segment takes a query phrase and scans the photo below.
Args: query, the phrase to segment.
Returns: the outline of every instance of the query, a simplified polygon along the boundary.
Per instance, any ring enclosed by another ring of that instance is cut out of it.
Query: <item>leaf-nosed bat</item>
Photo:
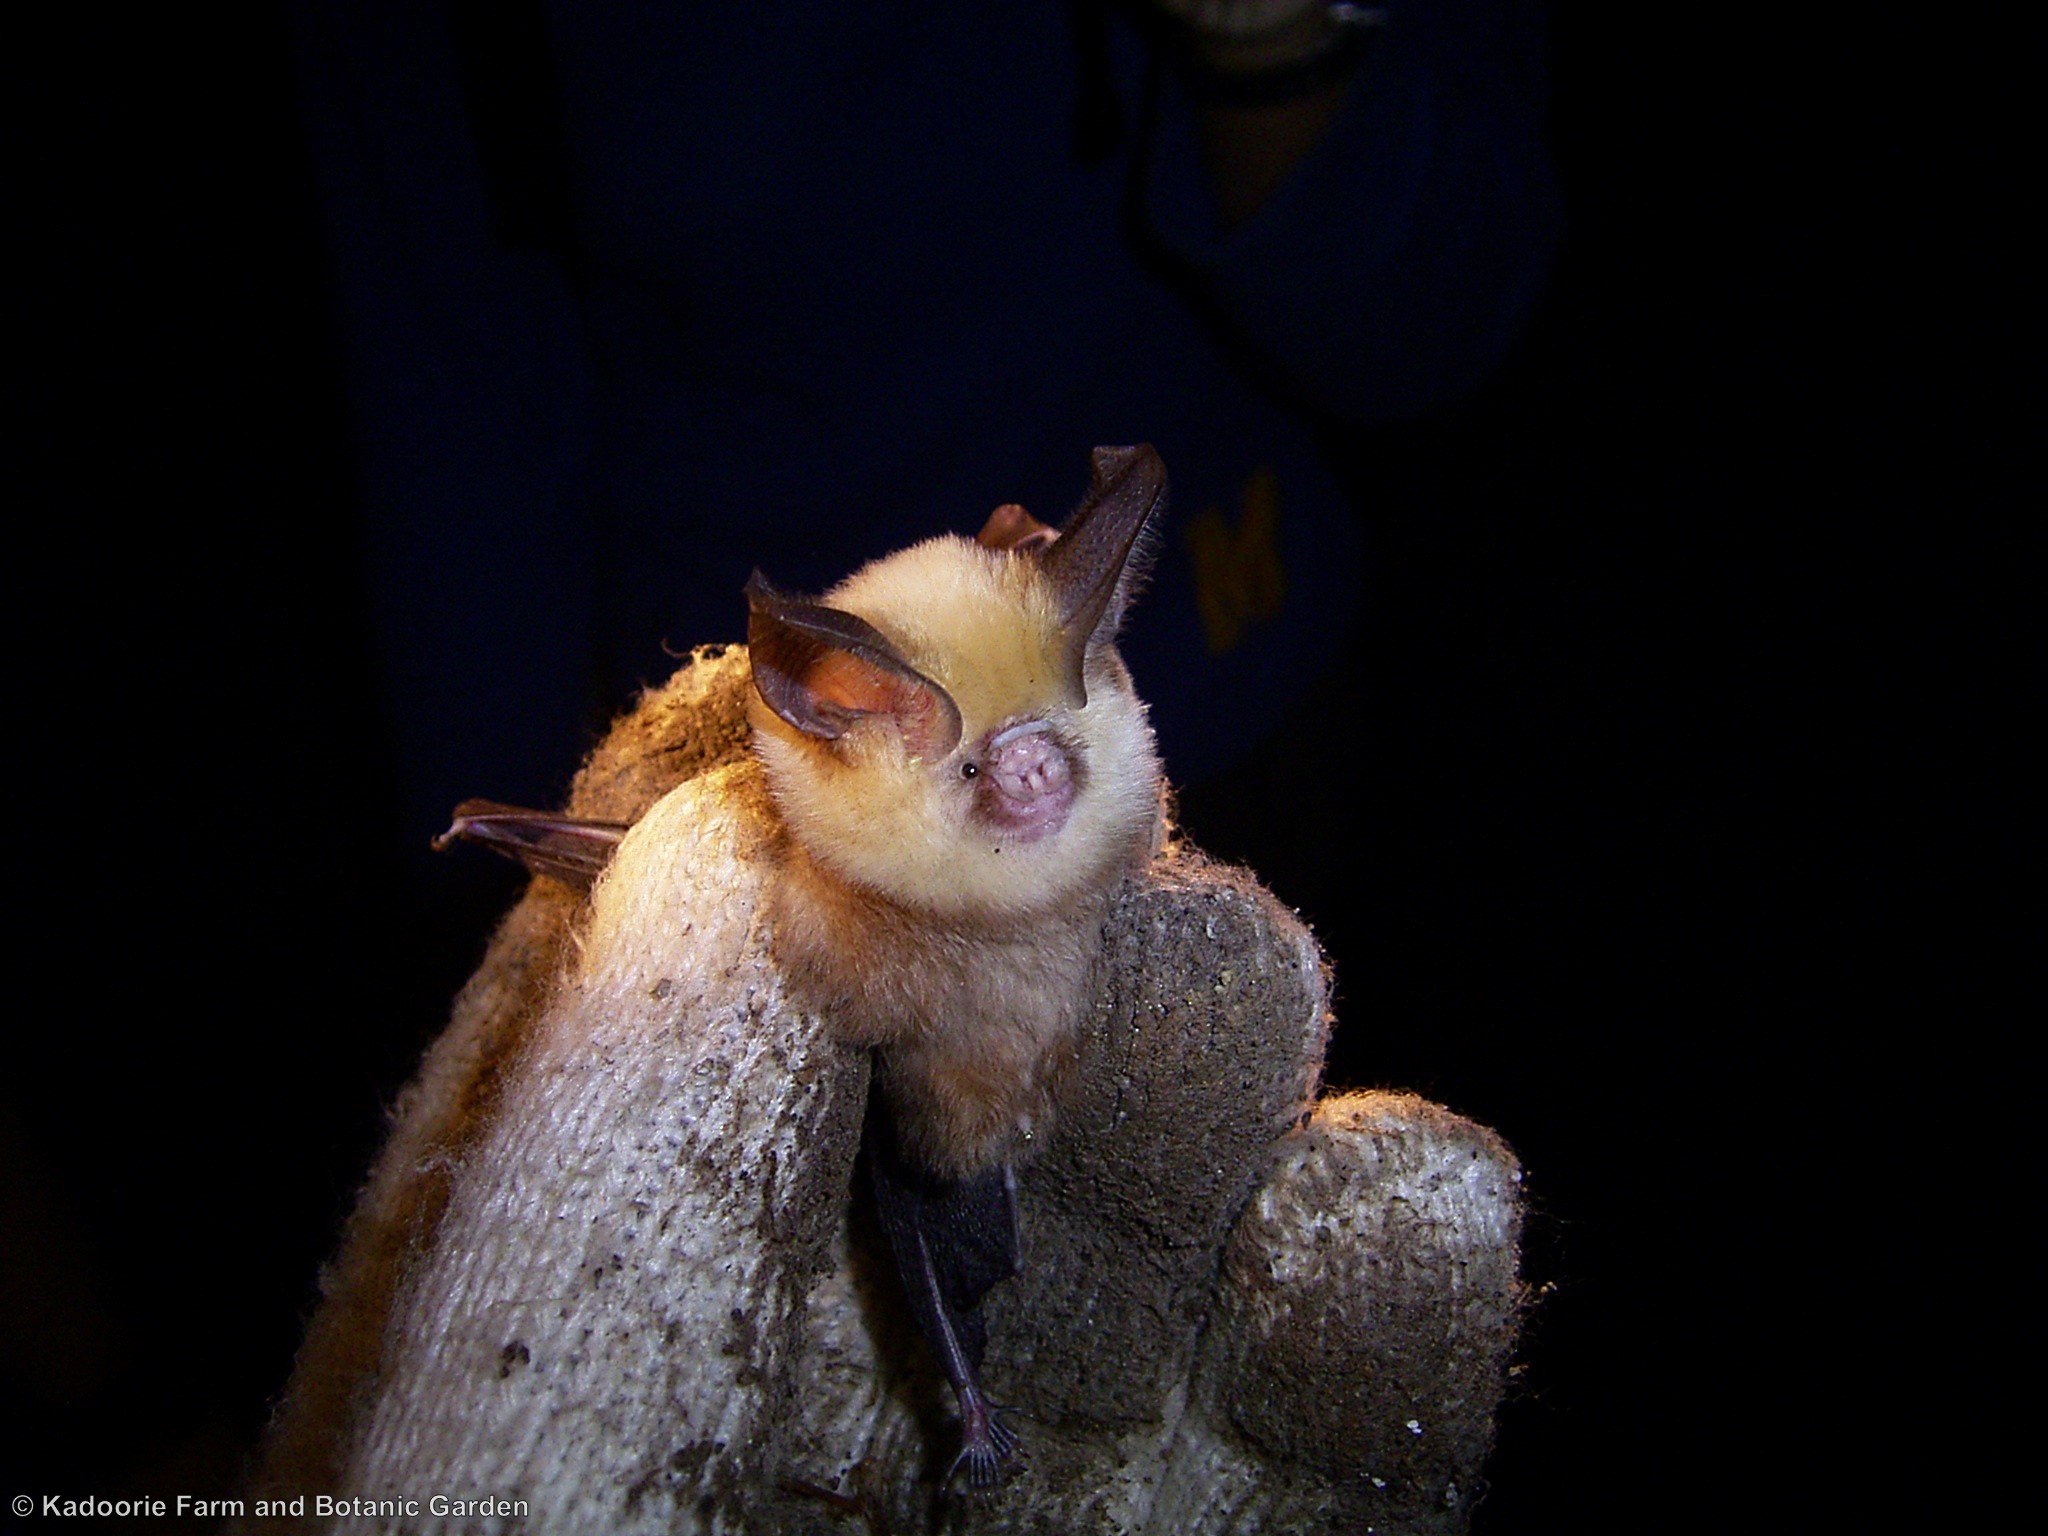
[[[946,1480],[964,1468],[976,1487],[996,1482],[1019,1444],[980,1390],[981,1296],[1020,1263],[1012,1166],[1043,1142],[1072,1062],[1110,899],[1122,879],[1157,843],[1161,773],[1146,716],[1113,642],[1149,558],[1149,531],[1164,508],[1167,478],[1156,452],[1144,446],[1095,449],[1088,496],[1056,532],[1013,505],[996,511],[976,539],[944,535],[868,564],[816,600],[778,593],[757,570],[748,584],[752,743],[782,823],[769,899],[772,950],[794,991],[850,1043],[875,1048],[877,1077],[863,1146],[879,1215],[915,1317],[957,1394],[964,1440]],[[586,879],[600,869],[624,829],[467,801],[444,838],[475,836],[558,878]]]

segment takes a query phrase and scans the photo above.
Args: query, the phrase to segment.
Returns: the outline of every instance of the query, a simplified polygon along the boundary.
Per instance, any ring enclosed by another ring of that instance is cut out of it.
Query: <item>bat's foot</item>
[[[950,1488],[965,1468],[967,1486],[981,1491],[997,1486],[1026,1460],[1018,1437],[1004,1421],[1002,1414],[977,1391],[960,1393],[963,1427],[963,1444],[941,1484]]]

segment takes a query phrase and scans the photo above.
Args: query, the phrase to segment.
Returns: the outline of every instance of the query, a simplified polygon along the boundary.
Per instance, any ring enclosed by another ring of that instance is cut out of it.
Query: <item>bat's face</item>
[[[916,681],[889,672],[879,688],[866,659],[832,651],[810,666],[809,685],[849,717],[834,737],[792,724],[757,691],[753,712],[757,750],[786,823],[813,857],[846,880],[901,904],[952,919],[1023,916],[1099,886],[1127,861],[1157,815],[1157,762],[1143,710],[1113,649],[1103,644],[1084,662],[1085,702],[1074,699],[1056,597],[1035,558],[951,538],[927,542],[869,566],[826,595],[824,606],[869,624]]]
[[[756,690],[752,708],[756,748],[786,823],[813,858],[855,886],[951,921],[1029,916],[1106,884],[1145,844],[1158,813],[1158,765],[1144,711],[1110,640],[1128,591],[1136,538],[1164,494],[1163,474],[1149,450],[1122,450],[1107,490],[1099,454],[1096,493],[1054,542],[937,538],[866,566],[814,604],[783,598],[758,580],[750,589]]]

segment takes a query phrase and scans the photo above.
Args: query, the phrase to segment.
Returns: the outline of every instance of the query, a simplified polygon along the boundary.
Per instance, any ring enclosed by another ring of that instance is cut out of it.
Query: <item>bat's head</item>
[[[998,510],[978,540],[938,537],[866,566],[815,602],[776,593],[757,572],[748,587],[755,747],[786,825],[812,858],[847,882],[905,906],[951,919],[1028,917],[1105,883],[1143,846],[1158,812],[1158,765],[1145,715],[1112,642],[1145,564],[1147,531],[1165,504],[1166,478],[1158,455],[1149,446],[1096,449],[1090,494],[1056,534],[1013,506]]]

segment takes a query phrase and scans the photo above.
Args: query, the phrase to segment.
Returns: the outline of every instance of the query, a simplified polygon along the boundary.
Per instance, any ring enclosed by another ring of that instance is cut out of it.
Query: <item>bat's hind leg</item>
[[[954,1390],[961,1418],[963,1443],[944,1480],[949,1486],[964,1468],[970,1487],[991,1487],[1024,1458],[1018,1437],[980,1387],[977,1376],[986,1336],[978,1305],[989,1287],[1016,1272],[1020,1253],[1011,1170],[1000,1165],[964,1181],[939,1180],[903,1162],[880,1094],[870,1101],[865,1148],[878,1209],[913,1314]]]

